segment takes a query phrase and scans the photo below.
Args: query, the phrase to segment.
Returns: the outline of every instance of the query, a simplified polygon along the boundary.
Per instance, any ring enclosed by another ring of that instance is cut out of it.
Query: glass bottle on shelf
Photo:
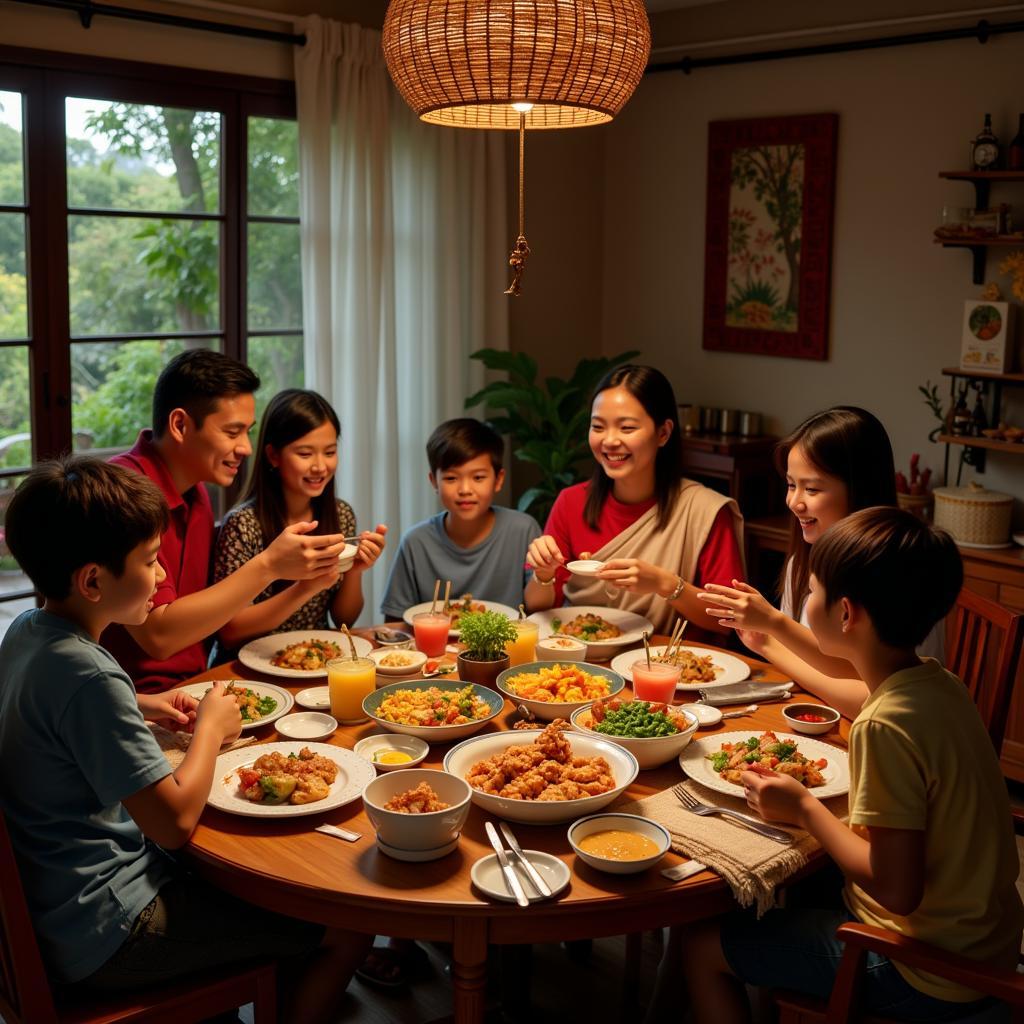
[[[951,424],[951,433],[955,436],[966,436],[970,434],[972,418],[967,403],[967,386],[965,383],[960,390],[953,410]]]
[[[978,437],[982,436],[982,431],[988,428],[988,422],[982,399],[982,390],[978,388],[976,398],[971,417],[971,434]]]
[[[1018,132],[1011,141],[1008,148],[1008,152],[1007,165],[1010,170],[1020,171],[1024,170],[1024,112],[1019,115]]]
[[[973,169],[986,171],[995,169],[999,160],[1000,150],[998,139],[992,130],[991,115],[986,112],[983,129],[974,139],[971,146],[971,157]]]

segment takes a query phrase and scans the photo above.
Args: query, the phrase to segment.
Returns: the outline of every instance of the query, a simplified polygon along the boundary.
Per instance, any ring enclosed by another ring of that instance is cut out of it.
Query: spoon
[[[755,713],[758,709],[758,704],[752,704],[743,709],[729,712],[722,715],[723,719],[742,717]]]
[[[530,722],[537,720],[535,714],[523,704],[517,705],[517,710],[521,716],[523,721]]]

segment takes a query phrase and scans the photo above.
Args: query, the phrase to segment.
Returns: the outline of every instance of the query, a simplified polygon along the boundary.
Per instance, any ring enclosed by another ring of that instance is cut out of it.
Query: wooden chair
[[[777,992],[775,998],[779,1011],[779,1024],[815,1024],[825,1021],[829,1024],[847,1024],[860,1020],[868,1024],[890,1024],[890,1018],[862,1015],[860,1008],[860,984],[867,953],[873,951],[914,968],[926,971],[1006,1002],[1012,1007],[1011,1021],[1024,1020],[1024,975],[1008,970],[997,970],[988,965],[876,927],[860,923],[847,923],[839,927],[837,934],[846,944],[834,987],[827,1005],[811,998],[791,993]]]
[[[994,602],[963,588],[947,621],[947,667],[962,679],[969,691],[985,724],[997,752],[1001,750],[1012,694],[1013,682],[1019,668],[1024,630],[1024,617]]]
[[[6,1024],[113,1024],[117,1022],[149,1022],[153,1024],[190,1024],[253,1002],[255,1024],[276,1023],[276,969],[273,961],[239,967],[228,967],[201,976],[189,977],[163,987],[111,997],[76,992],[74,1004],[56,1001],[45,971],[28,910],[6,824],[0,814],[0,1014]]]

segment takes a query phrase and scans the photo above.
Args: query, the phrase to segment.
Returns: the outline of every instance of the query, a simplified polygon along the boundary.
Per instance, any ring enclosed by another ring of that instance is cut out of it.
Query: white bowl
[[[581,662],[586,661],[587,649],[587,644],[575,638],[557,634],[553,635],[537,642],[536,647],[536,657],[538,661],[544,661]]]
[[[782,710],[783,716],[786,720],[788,726],[798,732],[810,735],[822,735],[831,731],[837,727],[841,717],[838,711],[830,707],[807,702],[787,704]],[[808,713],[824,716],[827,721],[819,722],[809,722],[800,720],[795,716]]]
[[[380,775],[365,787],[362,794],[365,811],[375,828],[379,839],[388,846],[407,851],[422,851],[435,850],[458,839],[469,812],[472,789],[465,780],[435,769],[412,768],[390,772]],[[396,796],[415,788],[423,782],[428,783],[440,800],[451,805],[446,810],[417,814],[404,813],[385,809],[384,804]]]
[[[311,711],[306,711],[286,715],[277,721],[275,727],[279,734],[290,739],[316,741],[325,739],[333,734],[338,726],[337,720],[329,714]]]
[[[603,561],[594,559],[582,559],[568,562],[565,567],[571,574],[587,577],[591,577],[596,576],[599,571],[605,564]]]
[[[671,708],[687,717],[688,726],[686,730],[672,735],[659,737],[631,737],[611,735],[596,732],[590,727],[592,720],[592,708],[584,705],[570,716],[571,726],[576,730],[587,735],[593,735],[622,746],[633,754],[641,770],[657,767],[678,757],[679,753],[688,745],[700,724],[694,715],[677,707]]]
[[[505,709],[504,698],[492,689],[456,679],[430,678],[394,682],[378,688],[364,699],[362,709],[373,721],[388,732],[417,737],[428,742],[449,742],[462,739],[481,729]],[[377,715],[380,705],[391,694],[401,690],[425,690],[433,687],[446,692],[455,692],[466,688],[472,686],[474,695],[488,705],[490,710],[486,717],[455,725],[410,725],[391,722]]]
[[[357,755],[369,761],[381,772],[387,772],[414,768],[423,761],[429,750],[429,745],[424,741],[415,737],[395,735],[377,735],[367,737],[357,742],[353,749]],[[398,751],[408,754],[412,760],[396,764],[389,764],[375,760],[375,756],[385,751]]]
[[[657,863],[670,848],[671,839],[667,830],[658,823],[637,815],[607,813],[589,816],[573,823],[568,832],[569,842],[578,857],[595,869],[614,874],[628,874],[641,872]],[[590,834],[605,830],[620,830],[637,832],[652,840],[659,847],[656,854],[637,860],[619,861],[586,852],[578,846],[578,842]]]
[[[427,656],[419,651],[404,649],[395,649],[393,645],[372,650],[368,656],[374,661],[379,674],[385,676],[397,676],[414,674],[420,670],[427,660]],[[408,663],[401,666],[391,666],[381,663],[387,658],[395,656]]]
[[[530,824],[548,824],[565,822],[600,809],[615,800],[636,778],[638,767],[635,757],[622,747],[593,736],[571,732],[567,736],[574,756],[592,757],[603,756],[610,766],[615,785],[613,789],[603,794],[565,801],[519,800],[495,796],[472,789],[472,801],[488,813],[508,820]],[[443,763],[444,771],[463,779],[478,762],[503,752],[509,747],[527,745],[535,741],[542,729],[506,731],[473,737],[455,746],[446,755]]]
[[[539,672],[543,669],[554,669],[558,663],[538,661],[523,664],[506,669],[498,675],[495,684],[498,691],[503,694],[515,705],[523,705],[538,719],[545,721],[552,721],[558,718],[569,719],[572,713],[578,709],[588,706],[598,699],[608,699],[619,693],[625,687],[622,676],[608,668],[584,662],[571,662],[572,666],[595,676],[599,676],[608,681],[608,693],[598,698],[590,698],[583,701],[567,702],[550,702],[522,697],[507,685],[510,680],[521,674]]]
[[[358,550],[358,546],[353,544],[345,544],[342,550],[338,555],[339,571],[343,573],[352,568]]]

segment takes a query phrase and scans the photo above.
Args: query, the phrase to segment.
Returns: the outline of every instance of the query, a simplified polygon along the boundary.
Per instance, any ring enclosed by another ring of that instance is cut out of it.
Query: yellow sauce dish
[[[656,864],[670,848],[670,837],[668,831],[656,822],[638,815],[609,812],[581,818],[572,824],[568,831],[569,842],[578,857],[590,867],[612,874],[626,874],[640,872]]]

